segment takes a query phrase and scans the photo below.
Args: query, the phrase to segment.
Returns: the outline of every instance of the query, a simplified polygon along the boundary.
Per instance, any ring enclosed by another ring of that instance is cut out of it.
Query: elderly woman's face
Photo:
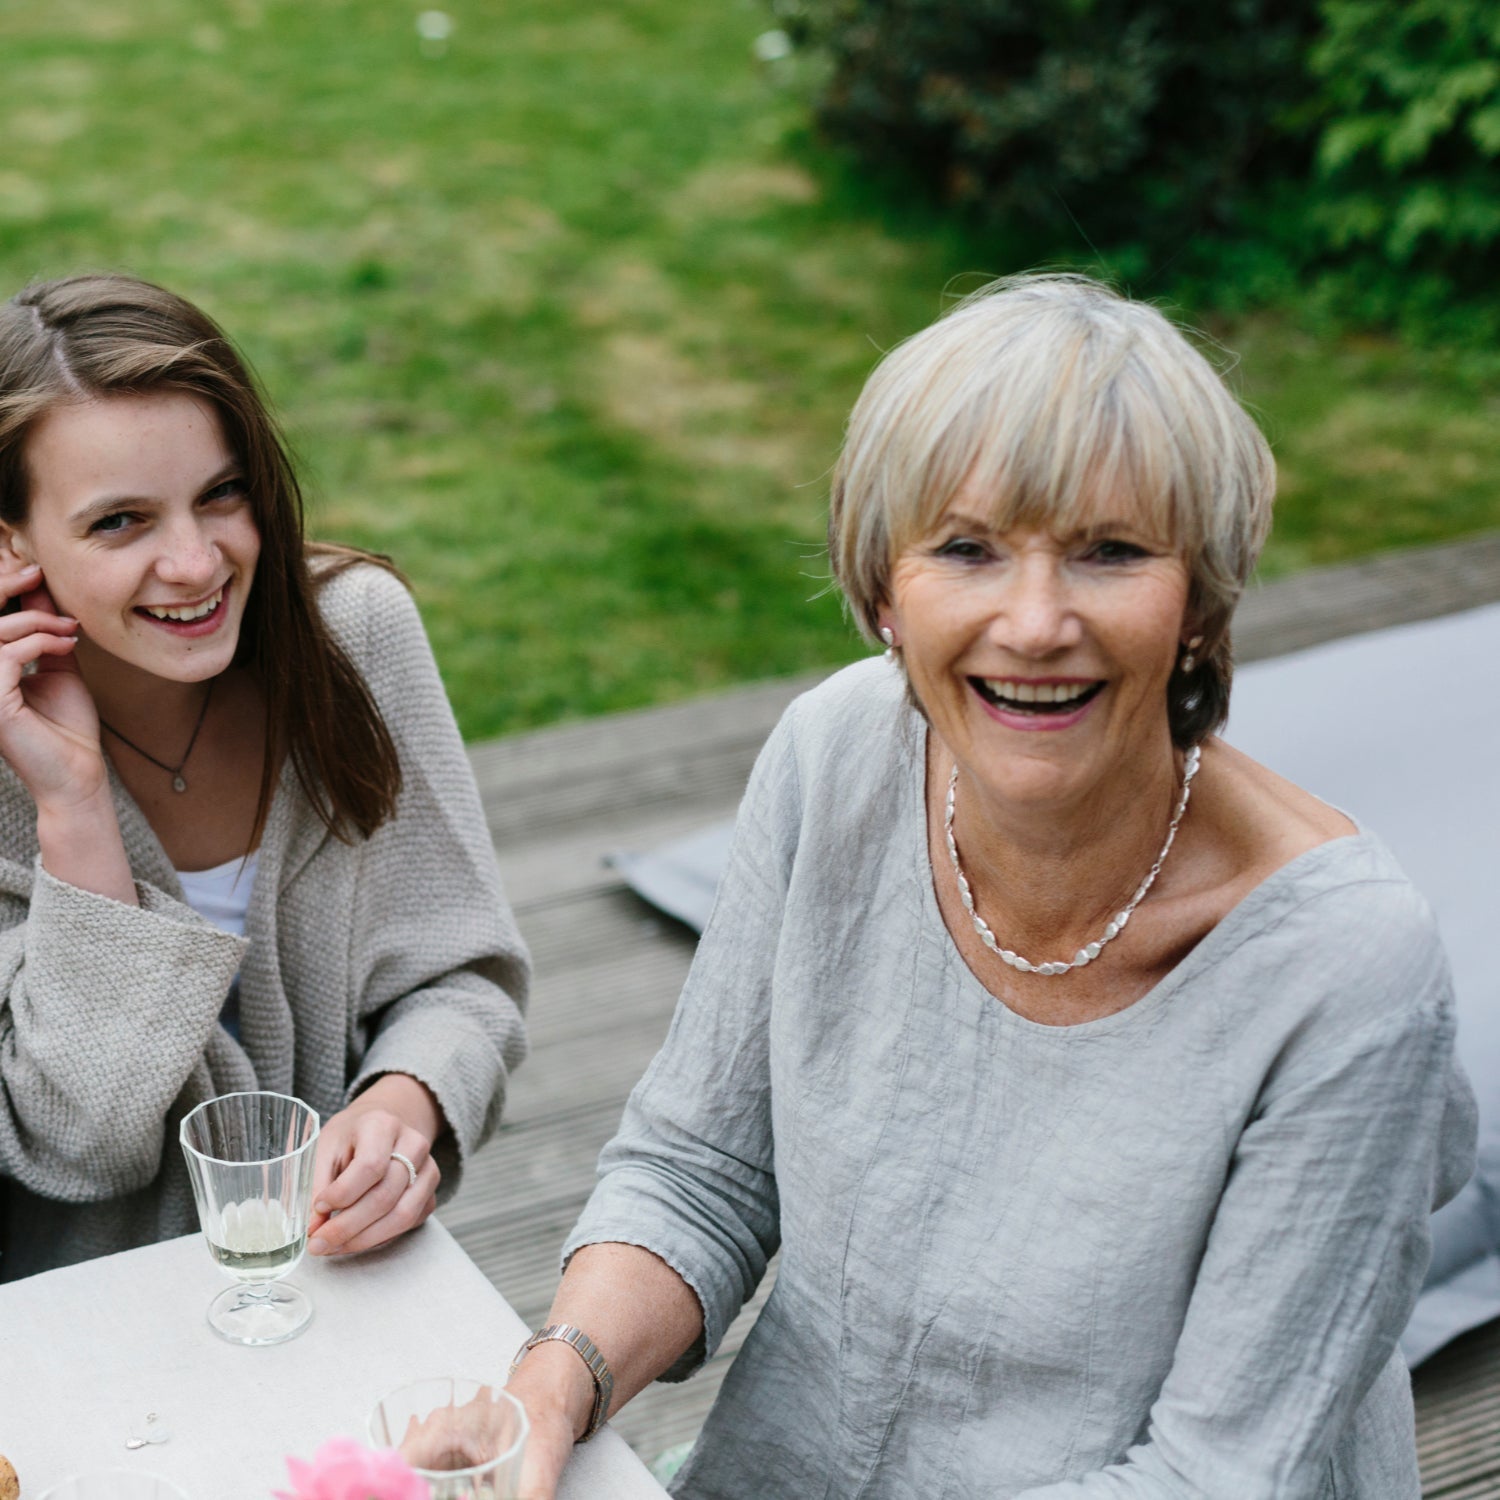
[[[1146,530],[1130,501],[1100,503],[1097,521],[1069,536],[1027,527],[995,532],[960,492],[934,532],[903,551],[893,569],[890,601],[880,622],[894,629],[911,683],[934,729],[963,768],[998,796],[1065,803],[1109,782],[1169,744],[1166,685],[1188,634],[1189,568],[1173,546]]]

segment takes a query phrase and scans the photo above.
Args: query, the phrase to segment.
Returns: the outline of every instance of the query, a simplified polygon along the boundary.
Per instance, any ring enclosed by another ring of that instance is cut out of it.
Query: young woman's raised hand
[[[19,566],[9,561],[0,564],[0,596],[21,606],[16,611],[0,614],[0,751],[40,808],[79,804],[98,794],[107,782],[96,708],[74,660],[78,621],[57,612],[35,565]]]

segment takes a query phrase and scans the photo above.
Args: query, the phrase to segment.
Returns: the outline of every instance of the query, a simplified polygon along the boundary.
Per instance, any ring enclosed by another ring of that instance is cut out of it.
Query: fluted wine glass
[[[428,1485],[432,1500],[512,1500],[518,1493],[520,1467],[529,1430],[526,1412],[519,1400],[498,1386],[470,1379],[447,1377],[420,1381],[401,1387],[379,1402],[368,1419],[369,1434],[376,1444],[396,1450]]]
[[[183,1120],[180,1134],[204,1236],[215,1262],[237,1283],[214,1299],[207,1315],[211,1327],[229,1342],[255,1346],[281,1342],[301,1332],[312,1316],[312,1304],[304,1292],[282,1280],[303,1257],[308,1232],[319,1121],[317,1113],[295,1097],[269,1092],[247,1092],[224,1095],[201,1104]]]

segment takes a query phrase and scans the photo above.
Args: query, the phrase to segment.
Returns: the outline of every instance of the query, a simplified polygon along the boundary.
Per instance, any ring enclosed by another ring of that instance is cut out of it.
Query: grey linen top
[[[409,1073],[432,1089],[452,1130],[438,1149],[445,1198],[457,1184],[459,1164],[498,1123],[508,1073],[526,1054],[522,1017],[530,966],[504,896],[473,777],[414,603],[399,581],[383,570],[364,565],[331,579],[320,590],[319,607],[380,706],[399,753],[404,781],[395,816],[367,839],[346,843],[327,834],[288,764],[283,770],[264,829],[244,939],[221,932],[184,903],[177,875],[139,808],[116,778],[113,797],[141,905],[131,907],[54,879],[39,867],[34,803],[7,765],[0,765],[0,1275],[5,1280],[195,1230],[198,1226],[176,1131],[182,1115],[206,1098],[234,1090],[263,1088],[298,1095],[327,1118],[382,1072]],[[220,1008],[238,970],[240,1041],[220,1025]]]
[[[1448,967],[1428,910],[1380,843],[1365,832],[1308,851],[1261,884],[1150,993],[1118,1014],[1066,1028],[1030,1023],[988,995],[959,956],[936,907],[924,825],[924,732],[893,669],[877,660],[846,669],[792,706],[762,753],[741,810],[729,867],[666,1043],[630,1099],[619,1133],[600,1158],[601,1179],[564,1251],[613,1240],[648,1247],[682,1274],[703,1304],[705,1339],[667,1377],[681,1378],[715,1347],[780,1244],[778,1279],[673,1490],[683,1500],[1012,1497],[1023,1500],[1408,1500],[1418,1496],[1409,1380],[1395,1348],[1428,1260],[1428,1210],[1453,1195],[1473,1167],[1473,1098],[1455,1065]]]

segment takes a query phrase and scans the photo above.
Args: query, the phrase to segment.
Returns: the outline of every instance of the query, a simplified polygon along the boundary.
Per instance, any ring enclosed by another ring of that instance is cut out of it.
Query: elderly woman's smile
[[[1019,715],[1022,721],[1017,727],[1057,728],[1061,720],[1078,712],[1096,697],[1103,686],[1101,681],[1084,679],[1039,679],[1011,678],[991,679],[972,677],[970,683],[983,700],[995,709],[1001,722],[1008,722],[1004,715]],[[1043,716],[1052,720],[1050,724],[1032,726],[1025,721],[1035,716]]]

